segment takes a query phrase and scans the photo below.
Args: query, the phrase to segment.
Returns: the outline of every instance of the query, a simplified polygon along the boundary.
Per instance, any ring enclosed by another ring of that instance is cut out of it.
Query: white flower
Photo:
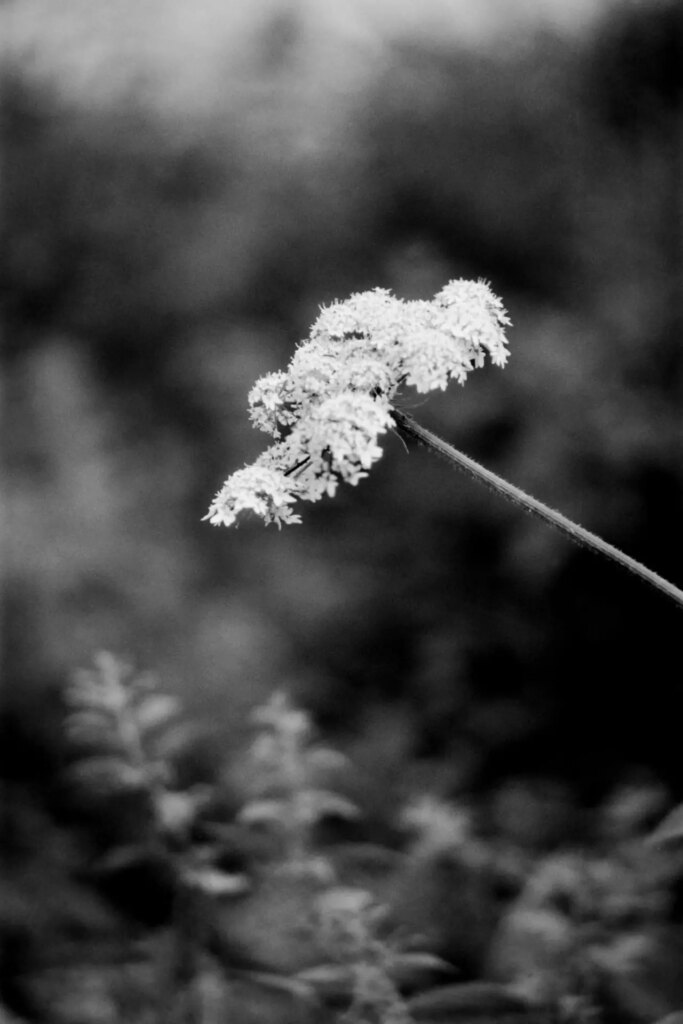
[[[270,447],[257,461],[256,465],[265,467],[285,480],[288,493],[301,500],[316,501],[325,495],[333,496],[340,480],[354,485],[366,475],[369,468],[383,453],[377,442],[378,435],[393,426],[388,404],[364,394],[345,393],[325,400],[312,408],[309,415],[304,417],[285,439]]]
[[[327,307],[323,307],[319,316],[311,328],[310,336],[312,340],[325,339],[344,341],[355,336],[368,337],[381,331],[391,332],[392,326],[400,324],[402,301],[391,295],[388,290],[378,288],[367,292],[353,294],[349,299],[342,302],[336,301]]]
[[[267,374],[258,380],[250,392],[248,399],[252,423],[260,429],[275,436],[279,436],[280,432],[279,427],[286,419],[285,398],[284,393],[288,375],[282,371]]]
[[[293,523],[300,522],[300,517],[292,512],[289,506],[295,499],[292,493],[286,475],[274,468],[270,468],[257,463],[234,473],[226,482],[213,501],[206,518],[214,525],[224,525],[229,526],[236,522],[240,512],[251,511],[264,519],[266,523],[275,522],[279,527],[283,523]]]
[[[329,467],[329,471],[346,481],[354,484],[365,475],[370,466],[381,457],[382,451],[377,444],[378,435],[384,432],[393,425],[388,406],[384,402],[363,394],[345,393],[325,399],[299,427],[302,445],[314,462],[323,463]]]
[[[503,366],[507,362],[508,354],[504,328],[511,324],[501,300],[495,295],[484,281],[455,280],[448,283],[435,297],[435,302],[445,310],[443,328],[460,340],[473,346],[481,352],[482,347],[488,351],[494,364]]]
[[[377,439],[392,426],[391,405],[404,383],[421,392],[445,388],[452,378],[462,384],[471,370],[483,365],[486,353],[496,365],[504,365],[508,357],[504,328],[510,323],[501,301],[485,283],[459,280],[448,283],[431,301],[402,301],[383,288],[357,294],[322,309],[311,329],[309,339],[298,346],[286,371],[271,372],[256,382],[249,395],[250,417],[254,425],[277,440],[254,464],[232,475],[214,500],[207,517],[214,524],[233,525],[244,510],[279,524],[301,521],[289,507],[296,499],[315,501],[334,494],[340,481],[356,484],[382,455]]]
[[[453,337],[441,330],[429,328],[418,331],[403,344],[403,370],[407,384],[414,386],[418,392],[425,393],[432,390],[445,389],[450,379],[454,378],[460,383],[464,383],[468,372],[474,367],[477,354],[468,347],[457,343]]]

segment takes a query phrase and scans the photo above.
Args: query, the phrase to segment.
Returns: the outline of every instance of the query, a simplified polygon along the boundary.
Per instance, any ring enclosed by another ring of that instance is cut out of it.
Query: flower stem
[[[616,562],[654,587],[664,593],[683,608],[683,591],[664,578],[590,531],[584,528],[484,467],[419,424],[409,415],[394,408],[393,417],[400,433],[423,444],[475,479],[479,480],[491,489],[565,534],[576,543],[586,547]]]

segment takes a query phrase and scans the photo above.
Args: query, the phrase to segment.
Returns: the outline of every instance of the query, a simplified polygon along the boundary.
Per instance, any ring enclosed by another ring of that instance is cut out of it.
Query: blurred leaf
[[[408,999],[407,1007],[410,1014],[415,1021],[469,1022],[472,1018],[482,1022],[489,1020],[493,1021],[515,1019],[531,1022],[534,1018],[529,1004],[503,987],[494,983],[484,982],[469,982],[437,988]]]
[[[336,772],[351,767],[351,760],[341,752],[325,746],[312,746],[306,752],[305,756],[307,767],[313,772],[327,773],[328,772]]]
[[[651,927],[644,930],[621,934],[610,945],[592,950],[592,958],[601,970],[602,987],[615,1009],[641,1020],[654,1020],[683,1006],[683,973],[680,966],[683,961],[683,941],[677,927]]]
[[[250,757],[260,765],[267,766],[276,760],[279,754],[279,746],[275,737],[271,732],[261,732],[254,740],[250,749]]]
[[[416,832],[424,844],[437,848],[450,846],[455,847],[464,846],[471,837],[471,824],[469,811],[446,802],[429,794],[424,794],[411,801],[403,810],[400,817],[401,825]]]
[[[135,711],[135,718],[138,725],[144,732],[154,729],[167,722],[181,711],[180,703],[175,697],[165,694],[153,693],[144,696],[137,705]]]
[[[240,976],[246,978],[259,986],[288,994],[298,999],[308,1003],[315,1000],[315,995],[309,985],[299,979],[299,975],[292,977],[284,977],[276,973],[255,971],[239,971]]]
[[[416,986],[421,977],[424,981],[424,976],[436,973],[455,973],[455,968],[443,959],[432,954],[424,952],[401,952],[394,955],[390,973],[399,988],[412,987]]]
[[[172,759],[188,751],[192,744],[202,737],[203,729],[196,723],[185,721],[180,721],[170,726],[151,738],[151,745],[159,758]]]
[[[302,857],[286,860],[272,867],[274,876],[307,879],[317,885],[330,886],[336,881],[335,870],[327,857],[313,854],[306,854]]]
[[[81,730],[85,731],[90,730],[111,729],[114,720],[111,715],[109,709],[97,707],[84,706],[83,708],[70,713],[67,718],[67,730],[70,732],[77,730]]]
[[[120,758],[109,756],[89,758],[85,759],[70,767],[68,771],[68,776],[79,785],[96,789],[137,789],[145,787],[147,783],[147,777],[143,769],[131,765]]]
[[[363,889],[350,887],[334,886],[319,897],[318,904],[320,912],[323,916],[361,917],[363,913],[371,908],[373,901],[372,895]]]
[[[210,787],[204,786],[196,786],[189,790],[177,792],[164,789],[156,799],[155,803],[162,827],[167,833],[178,834],[185,832],[191,825],[200,809],[205,805],[212,795]]]
[[[298,980],[313,987],[323,1000],[330,1002],[340,1002],[348,1000],[352,994],[354,979],[353,971],[350,967],[340,964],[324,964],[299,972],[296,976]]]
[[[117,731],[115,720],[107,710],[90,708],[71,713],[66,720],[66,733],[70,740],[80,746],[112,747],[121,745],[120,738]]]
[[[217,897],[221,896],[242,894],[249,891],[251,884],[249,877],[241,873],[227,873],[211,867],[196,867],[192,866],[183,870],[182,875],[183,879],[187,885],[199,889],[208,895]]]
[[[306,789],[298,795],[297,804],[297,813],[303,813],[304,820],[313,825],[326,816],[333,816],[348,820],[354,820],[360,817],[361,812],[357,806],[349,800],[337,794],[326,790]]]
[[[113,873],[140,864],[148,863],[150,858],[158,858],[159,851],[143,843],[119,846],[108,851],[97,859],[93,866],[94,871],[99,874]]]
[[[662,845],[677,844],[683,841],[683,803],[672,810],[657,827],[649,837],[649,841],[655,845]]]
[[[273,799],[252,800],[238,812],[238,820],[246,824],[281,823],[285,821],[292,812],[284,801]]]
[[[295,739],[300,743],[304,742],[311,732],[311,722],[308,713],[295,707],[291,702],[289,696],[281,691],[277,691],[267,703],[254,709],[250,717],[255,725],[272,729],[275,733]]]
[[[665,787],[660,784],[650,781],[623,785],[614,792],[601,809],[601,816],[603,827],[607,835],[615,839],[624,839],[647,832],[650,824],[663,814],[668,809],[670,802],[669,794]]]

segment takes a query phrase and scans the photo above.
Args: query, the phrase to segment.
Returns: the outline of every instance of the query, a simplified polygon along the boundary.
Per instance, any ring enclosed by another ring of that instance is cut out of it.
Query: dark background
[[[680,793],[680,609],[617,567],[581,550],[420,450],[406,451],[394,437],[368,481],[304,510],[303,525],[279,531],[256,524],[228,531],[200,522],[222,480],[260,452],[264,438],[249,427],[245,399],[256,376],[284,366],[323,303],[380,285],[406,298],[429,297],[452,277],[486,277],[511,312],[511,359],[505,371],[488,367],[442,396],[405,404],[417,418],[475,458],[683,585],[683,367],[681,282],[683,278],[683,10],[677,2],[614,3],[598,17],[563,26],[531,18],[464,28],[437,6],[419,23],[370,3],[345,16],[321,5],[201,5],[185,26],[176,7],[13,3],[2,8],[6,37],[2,79],[4,380],[3,472],[5,545],[3,581],[2,773],[15,783],[42,791],[49,785],[62,748],[60,688],[103,647],[154,670],[225,751],[238,740],[247,710],[284,685],[326,731],[376,771],[417,772],[443,793],[486,790],[511,777],[558,778],[589,804],[625,776],[650,773]]]

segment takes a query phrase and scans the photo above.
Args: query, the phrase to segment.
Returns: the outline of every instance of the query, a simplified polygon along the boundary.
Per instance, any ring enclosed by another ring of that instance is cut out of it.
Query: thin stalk
[[[421,443],[494,491],[566,535],[577,544],[588,548],[617,563],[666,595],[683,608],[683,591],[661,576],[590,531],[584,528],[484,467],[419,424],[404,412],[394,409],[393,416],[400,433]]]

